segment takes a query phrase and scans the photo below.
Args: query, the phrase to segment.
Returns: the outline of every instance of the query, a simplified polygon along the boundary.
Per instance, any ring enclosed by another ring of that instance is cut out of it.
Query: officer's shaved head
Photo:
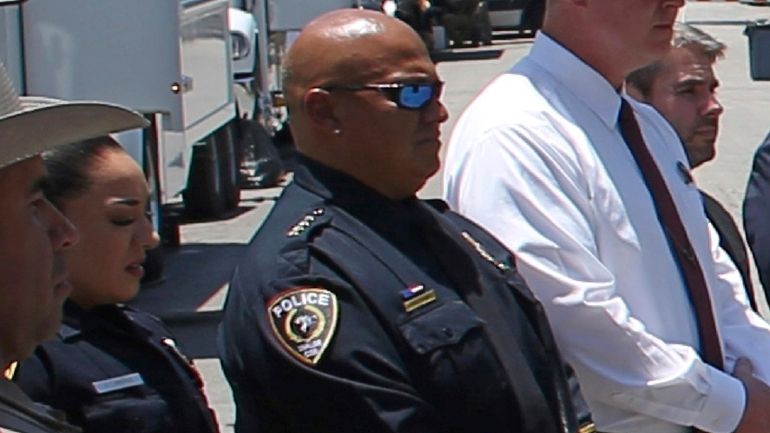
[[[408,109],[399,104],[401,93],[384,92],[375,86],[427,85],[434,89],[440,88],[440,79],[423,41],[415,31],[402,21],[377,12],[345,8],[323,15],[309,23],[303,30],[287,54],[284,65],[286,71],[284,84],[294,142],[299,152],[309,158],[354,177],[364,184],[391,198],[404,198],[414,194],[439,167],[440,125],[448,116],[436,93],[419,109]]]
[[[381,73],[381,63],[402,50],[397,47],[406,38],[420,40],[418,35],[407,25],[401,21],[374,11],[351,9],[341,9],[322,15],[309,23],[303,30],[289,51],[284,63],[284,84],[289,109],[294,112],[301,109],[303,96],[310,88],[340,83],[343,79],[345,84],[361,84]]]

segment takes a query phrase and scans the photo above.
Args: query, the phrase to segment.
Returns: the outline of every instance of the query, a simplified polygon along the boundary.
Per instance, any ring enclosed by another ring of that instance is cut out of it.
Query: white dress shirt
[[[622,97],[601,75],[543,33],[538,33],[529,56],[488,85],[466,109],[452,133],[444,173],[446,197],[452,207],[484,226],[516,253],[519,270],[545,307],[563,354],[574,367],[599,430],[610,432],[643,433],[683,432],[688,425],[719,433],[735,430],[745,407],[745,391],[739,380],[702,362],[698,354],[698,330],[688,293],[655,212],[654,205],[637,166],[620,133],[617,120]],[[750,357],[758,377],[770,379],[770,327],[749,308],[740,276],[727,255],[719,248],[717,235],[706,219],[698,190],[686,172],[687,160],[676,133],[653,108],[630,100],[647,145],[666,181],[706,277],[724,355],[726,371],[732,371],[737,357]]]

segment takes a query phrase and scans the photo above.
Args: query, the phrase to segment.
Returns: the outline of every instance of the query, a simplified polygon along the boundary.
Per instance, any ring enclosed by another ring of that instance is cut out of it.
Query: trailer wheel
[[[213,134],[206,138],[205,142],[194,146],[187,186],[182,194],[186,213],[193,216],[207,218],[218,218],[237,205],[240,195],[240,186],[238,180],[239,165],[233,142],[232,125],[228,123]]]
[[[185,210],[188,215],[199,217],[218,217],[224,213],[226,206],[222,182],[219,172],[219,158],[213,137],[208,137],[205,143],[193,146],[192,157],[187,185],[182,194]]]
[[[231,210],[236,208],[240,201],[241,186],[240,175],[241,158],[242,153],[239,148],[241,142],[236,138],[239,134],[237,130],[238,124],[236,119],[223,126],[215,134],[215,140],[220,157],[219,161],[220,177],[221,175],[226,210]]]
[[[143,265],[145,273],[142,279],[142,284],[149,284],[161,281],[163,280],[165,268],[165,257],[163,248],[169,239],[164,239],[163,226],[169,222],[164,218],[161,200],[159,176],[157,176],[158,170],[156,154],[157,148],[157,130],[154,123],[152,127],[146,129],[144,133],[142,156],[143,169],[150,189],[150,208],[153,220],[153,227],[161,234],[161,245],[154,249],[147,251],[146,259]],[[148,120],[153,121],[153,116],[147,115]],[[176,242],[180,241],[177,235]]]
[[[163,281],[165,266],[165,260],[163,248],[159,247],[146,252],[146,258],[143,265],[144,273],[141,284],[148,285]]]

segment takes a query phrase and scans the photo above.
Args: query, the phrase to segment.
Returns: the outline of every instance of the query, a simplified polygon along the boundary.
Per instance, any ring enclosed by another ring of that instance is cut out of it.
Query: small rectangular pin
[[[430,303],[435,301],[437,298],[434,290],[430,289],[426,289],[423,285],[417,285],[408,288],[400,292],[403,301],[403,305],[406,312],[411,312]]]
[[[125,375],[102,380],[93,382],[92,385],[98,394],[103,394],[136,386],[144,385],[143,379],[139,373],[131,373]]]
[[[421,284],[417,284],[400,291],[400,295],[404,301],[411,299],[425,291],[425,287]]]

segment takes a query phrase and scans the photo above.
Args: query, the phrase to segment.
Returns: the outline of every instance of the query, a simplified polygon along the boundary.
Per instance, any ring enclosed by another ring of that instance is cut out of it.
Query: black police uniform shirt
[[[363,432],[367,433],[390,432],[540,432],[573,431],[576,427],[562,365],[540,306],[515,271],[512,259],[500,243],[472,223],[440,206],[438,212],[416,198],[395,203],[345,175],[300,156],[293,179],[254,238],[232,278],[220,333],[220,356],[236,402],[236,433],[257,432]],[[449,236],[452,246],[428,248],[426,219]],[[495,344],[495,332],[514,346],[513,360]],[[497,313],[496,321],[476,312],[466,299]],[[462,282],[463,275],[476,276]]]
[[[106,305],[84,310],[68,300],[65,304],[63,324],[56,338],[39,346],[30,358],[20,363],[13,379],[32,399],[65,412],[69,422],[81,427],[85,433],[213,433],[218,431],[214,414],[209,408],[202,390],[202,380],[192,365],[177,349],[168,329],[154,316],[120,305]]]

